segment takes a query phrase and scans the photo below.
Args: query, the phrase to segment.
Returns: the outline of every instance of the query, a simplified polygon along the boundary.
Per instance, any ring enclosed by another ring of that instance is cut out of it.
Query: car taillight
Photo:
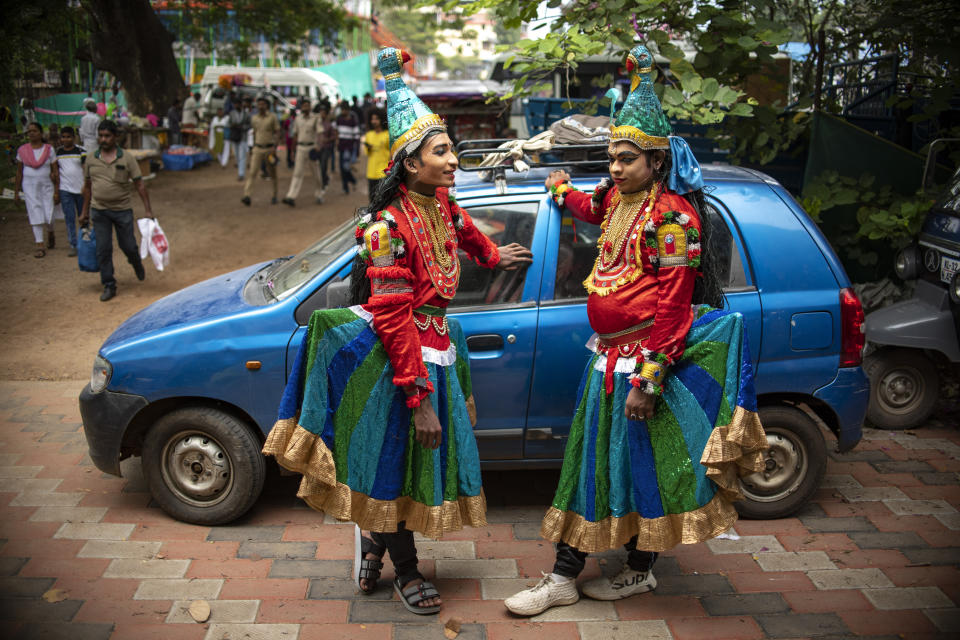
[[[862,362],[862,351],[865,343],[864,324],[864,315],[861,303],[852,288],[845,288],[840,291],[841,317],[841,350],[839,367],[853,367],[860,366]]]

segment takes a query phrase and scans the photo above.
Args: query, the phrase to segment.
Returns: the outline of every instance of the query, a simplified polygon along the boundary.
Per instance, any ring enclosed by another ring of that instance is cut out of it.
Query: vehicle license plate
[[[942,257],[940,277],[942,282],[949,284],[957,271],[960,270],[960,260],[945,257]]]

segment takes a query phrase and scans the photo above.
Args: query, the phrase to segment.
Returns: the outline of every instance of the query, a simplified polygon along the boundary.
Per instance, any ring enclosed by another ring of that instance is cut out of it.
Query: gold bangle
[[[648,381],[654,382],[656,384],[661,384],[666,370],[664,366],[655,362],[644,362],[640,372],[640,377]]]

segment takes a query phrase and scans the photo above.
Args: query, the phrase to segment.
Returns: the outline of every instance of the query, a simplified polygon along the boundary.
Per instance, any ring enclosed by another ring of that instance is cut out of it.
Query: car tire
[[[866,417],[872,425],[880,429],[906,429],[921,426],[932,413],[937,403],[940,385],[940,378],[935,364],[923,353],[917,350],[888,348],[879,350],[866,357],[863,366],[871,384],[870,397]]]
[[[754,519],[773,519],[787,517],[799,510],[813,495],[819,487],[826,469],[827,459],[826,443],[816,422],[800,409],[788,406],[772,406],[759,408],[759,415],[770,447],[764,455],[768,469],[740,479],[745,498],[735,504],[741,516]]]
[[[265,463],[259,440],[244,422],[229,414],[208,407],[194,407],[176,410],[160,418],[147,433],[143,447],[143,469],[153,497],[162,509],[177,520],[200,525],[221,525],[231,522],[248,511],[257,500],[262,490],[265,477]]]

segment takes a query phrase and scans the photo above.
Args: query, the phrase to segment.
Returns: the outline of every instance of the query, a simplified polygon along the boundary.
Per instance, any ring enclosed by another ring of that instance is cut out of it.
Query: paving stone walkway
[[[528,620],[511,616],[501,599],[535,582],[552,564],[552,546],[538,539],[539,520],[549,499],[556,472],[485,473],[491,526],[419,543],[422,571],[437,584],[446,602],[440,616],[425,619],[406,612],[384,584],[372,598],[359,595],[350,580],[353,529],[315,513],[293,498],[297,479],[271,475],[264,495],[250,514],[234,526],[202,527],[175,522],[152,504],[136,460],[124,462],[124,479],[102,474],[88,460],[77,405],[80,383],[0,382],[0,627],[3,637],[52,640],[161,639],[369,639],[420,640],[444,637],[444,623],[459,620],[461,640],[695,638],[960,638],[960,428],[956,424],[901,433],[870,430],[855,452],[831,455],[822,489],[797,517],[773,521],[739,521],[730,537],[666,552],[656,566],[657,591],[618,602],[581,601]],[[591,556],[583,579],[619,570],[622,557],[613,552]],[[208,600],[212,613],[207,623],[195,623],[187,610],[192,601]]]

